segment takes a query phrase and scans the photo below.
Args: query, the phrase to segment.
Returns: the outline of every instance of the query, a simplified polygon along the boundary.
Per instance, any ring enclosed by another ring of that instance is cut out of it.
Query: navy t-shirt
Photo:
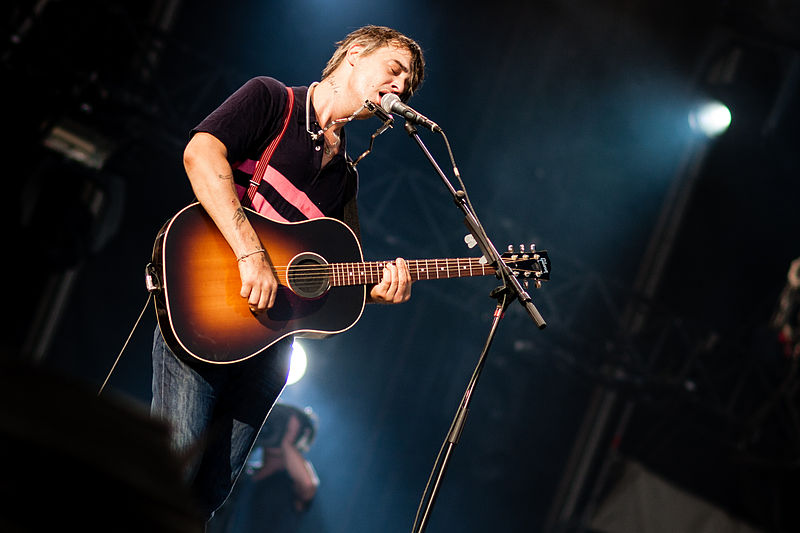
[[[324,216],[345,220],[344,206],[354,200],[357,192],[357,173],[347,162],[345,154],[346,139],[343,131],[340,151],[322,168],[322,139],[313,142],[306,128],[306,105],[307,87],[293,87],[294,99],[292,110],[285,133],[272,156],[252,204],[253,209],[270,219],[292,222]],[[226,146],[240,199],[244,196],[258,161],[269,144],[280,132],[284,122],[289,98],[285,84],[269,77],[256,77],[247,82],[193,129],[192,133],[205,132],[213,135]],[[318,127],[314,125],[316,116],[312,107],[309,112],[313,132]]]

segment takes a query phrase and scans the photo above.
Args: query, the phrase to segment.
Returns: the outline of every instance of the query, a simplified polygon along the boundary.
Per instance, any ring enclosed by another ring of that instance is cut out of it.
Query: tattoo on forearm
[[[218,174],[218,178],[222,180],[232,180],[233,178],[233,174]]]
[[[246,216],[243,208],[239,206],[234,213],[233,217],[233,221],[236,227],[240,227],[246,220]]]

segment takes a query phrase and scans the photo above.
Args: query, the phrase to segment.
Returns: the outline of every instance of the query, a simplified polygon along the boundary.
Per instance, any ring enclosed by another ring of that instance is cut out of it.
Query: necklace
[[[325,138],[323,136],[324,142],[324,153],[327,155],[331,155],[333,149],[339,145],[341,140],[338,135],[334,135],[336,139],[335,142],[331,143]]]
[[[341,140],[340,135],[333,132],[336,141],[330,144],[324,136],[325,132],[332,127],[338,124],[345,124],[355,119],[364,109],[368,108],[369,101],[367,102],[354,112],[351,116],[334,120],[330,122],[323,128],[318,128],[316,132],[312,131],[311,126],[310,114],[311,104],[311,96],[313,91],[320,82],[313,82],[308,89],[306,99],[306,129],[312,140],[317,142],[322,136],[325,154],[330,155],[334,147],[338,146]],[[315,150],[320,151],[320,145],[316,145]]]
[[[310,136],[312,141],[316,141],[323,135],[325,130],[319,129],[316,133],[311,130],[310,112],[311,106],[311,96],[314,89],[320,82],[313,82],[309,87],[307,92],[306,101],[306,129]],[[321,147],[317,144],[316,148],[317,152]],[[329,149],[326,144],[326,152],[329,152]]]
[[[335,120],[330,122],[325,128],[320,128],[316,122],[317,132],[312,131],[311,126],[310,114],[311,106],[311,96],[313,91],[320,82],[314,82],[309,85],[306,97],[306,129],[311,138],[316,143],[321,136],[323,138],[324,154],[331,155],[333,148],[339,145],[341,138],[335,131],[333,133],[336,140],[333,144],[329,144],[323,135],[328,129],[337,124],[350,122],[354,119],[365,109],[378,116],[383,122],[382,126],[373,133],[370,139],[369,146],[354,162],[348,159],[348,164],[353,170],[359,162],[371,152],[375,138],[393,125],[393,118],[387,113],[373,103],[368,100],[354,113],[349,117]],[[321,148],[319,144],[315,144],[315,150],[318,152]]]

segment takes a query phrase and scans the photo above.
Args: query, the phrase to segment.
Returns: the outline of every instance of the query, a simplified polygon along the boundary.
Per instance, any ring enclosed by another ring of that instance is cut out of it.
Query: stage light
[[[307,366],[307,358],[306,353],[302,346],[295,340],[293,342],[290,368],[287,380],[287,386],[297,382],[304,376]]]
[[[699,106],[689,114],[689,124],[693,130],[702,133],[710,138],[715,137],[726,131],[731,122],[731,112],[725,105],[717,101],[705,103]]]

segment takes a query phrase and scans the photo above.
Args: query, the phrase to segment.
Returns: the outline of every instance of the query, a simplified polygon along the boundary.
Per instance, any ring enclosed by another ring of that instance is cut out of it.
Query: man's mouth
[[[382,99],[385,95],[390,93],[390,91],[379,91],[378,95],[378,99],[376,103],[379,107],[382,103]]]

